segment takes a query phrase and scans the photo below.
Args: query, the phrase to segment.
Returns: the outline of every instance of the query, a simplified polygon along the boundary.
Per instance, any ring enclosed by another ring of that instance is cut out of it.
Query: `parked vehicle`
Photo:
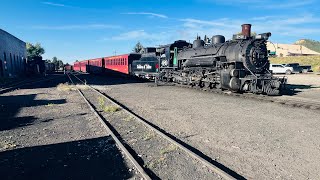
[[[312,69],[311,65],[303,65],[305,66],[300,66],[302,69],[302,73],[313,72]]]
[[[298,64],[300,63],[289,63],[287,64],[282,64],[286,67],[292,67],[293,69],[292,73],[302,73],[302,69],[300,65]]]
[[[293,70],[293,67],[289,67],[281,64],[270,64],[270,66],[269,70],[271,70],[273,74],[281,74],[283,73],[288,74],[292,74]]]

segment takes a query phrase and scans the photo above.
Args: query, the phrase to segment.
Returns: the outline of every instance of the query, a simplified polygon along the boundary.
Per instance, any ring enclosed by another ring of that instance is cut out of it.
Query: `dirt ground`
[[[294,88],[294,95],[280,97],[280,98],[285,99],[303,100],[316,102],[320,104],[320,75],[314,74],[293,74],[291,75],[286,75],[288,79],[288,87],[293,88]]]
[[[137,161],[141,164],[152,179],[177,179],[181,180],[188,179],[199,179],[206,180],[222,179],[220,176],[211,171],[211,170],[167,140],[161,137],[140,122],[121,108],[115,109],[114,105],[95,92],[88,88],[82,88],[82,91],[85,96],[90,102],[99,112],[102,116],[112,127],[120,137],[122,142],[127,145],[127,149],[136,157]]]
[[[62,78],[48,82],[45,82],[34,85],[30,85],[14,91],[0,95],[0,169],[1,179],[131,179],[137,179],[140,177],[133,173],[133,167],[124,156],[120,153],[111,137],[108,135],[93,115],[76,91],[57,89],[57,85],[62,82],[66,82],[67,78]]]
[[[94,83],[97,87],[126,105],[141,116],[194,147],[231,169],[249,179],[320,179],[320,166],[318,158],[320,154],[320,131],[319,111],[294,108],[273,103],[227,96],[170,86],[153,87],[151,83],[141,83],[120,79],[96,77],[87,77],[87,83]]]

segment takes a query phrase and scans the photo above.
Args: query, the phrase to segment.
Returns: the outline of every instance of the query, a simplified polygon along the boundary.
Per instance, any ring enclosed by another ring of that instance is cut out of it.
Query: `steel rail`
[[[0,88],[0,94],[2,94],[6,92],[6,91],[10,91],[11,90],[16,89],[23,86],[32,84],[42,82],[42,81],[53,80],[53,79],[63,77],[63,75],[59,75],[59,77],[46,78],[46,77],[34,80],[35,81],[26,81],[28,82],[23,81],[15,84],[9,87]]]
[[[121,104],[115,101],[107,95],[101,92],[90,85],[89,85],[76,76],[77,75],[71,74],[81,82],[86,85],[91,89],[107,99],[108,101],[117,106],[122,108],[123,110],[132,116],[142,124],[153,130],[155,132],[162,137],[178,147],[192,157],[200,162],[211,170],[215,173],[226,179],[230,180],[237,179],[217,166],[200,156],[183,145],[159,130],[151,125],[150,124],[150,123],[146,121],[129,110],[128,108]]]
[[[150,176],[145,172],[143,168],[130,153],[127,149],[123,144],[113,132],[110,128],[108,124],[103,120],[101,116],[95,109],[84,95],[80,89],[75,86],[77,91],[84,100],[90,109],[95,115],[103,126],[108,132],[112,137],[120,149],[128,158],[142,175],[144,179],[149,180],[151,180]],[[73,85],[75,85],[75,84],[69,74],[67,74],[68,77]],[[76,77],[75,75],[74,77]]]

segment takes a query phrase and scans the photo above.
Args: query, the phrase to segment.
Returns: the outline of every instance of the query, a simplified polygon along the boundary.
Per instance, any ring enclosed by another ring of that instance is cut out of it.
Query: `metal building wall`
[[[26,51],[26,43],[5,31],[1,29],[0,30],[0,77],[14,77],[19,75],[23,75],[25,72],[25,66],[26,66],[25,62],[27,54]]]

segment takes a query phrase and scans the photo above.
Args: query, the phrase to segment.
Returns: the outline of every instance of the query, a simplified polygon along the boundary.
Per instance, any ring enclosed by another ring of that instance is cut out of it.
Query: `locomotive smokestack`
[[[243,24],[242,27],[242,35],[243,35],[247,37],[251,37],[251,24]]]

